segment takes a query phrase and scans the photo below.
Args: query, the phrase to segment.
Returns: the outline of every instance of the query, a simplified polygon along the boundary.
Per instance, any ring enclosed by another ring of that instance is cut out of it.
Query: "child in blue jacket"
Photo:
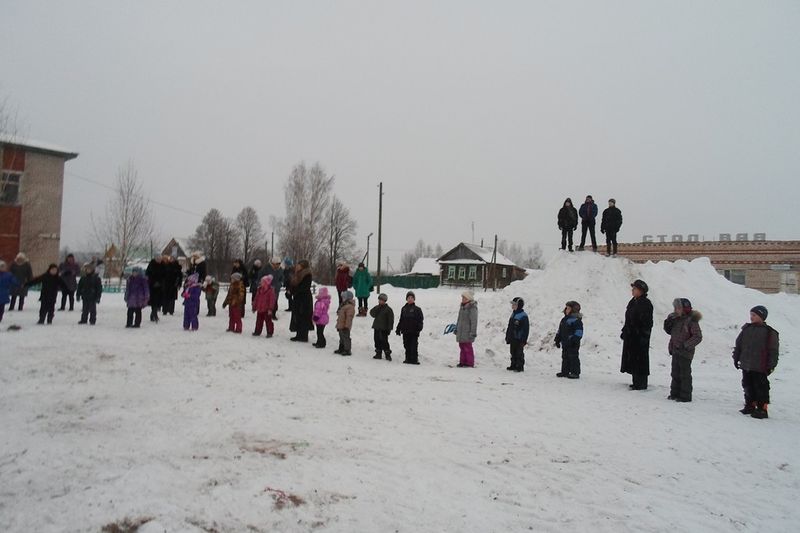
[[[562,349],[562,365],[561,372],[557,373],[557,377],[565,377],[571,379],[578,379],[580,376],[580,364],[579,355],[580,343],[584,333],[582,320],[582,316],[580,312],[581,307],[579,303],[574,301],[570,301],[565,304],[564,315],[560,322],[558,332],[555,337],[555,345]]]
[[[510,345],[511,365],[506,369],[510,371],[520,372],[524,372],[524,348],[527,343],[529,332],[529,319],[527,314],[523,309],[524,301],[521,297],[516,297],[511,302],[512,308],[512,312],[506,332],[506,343]]]

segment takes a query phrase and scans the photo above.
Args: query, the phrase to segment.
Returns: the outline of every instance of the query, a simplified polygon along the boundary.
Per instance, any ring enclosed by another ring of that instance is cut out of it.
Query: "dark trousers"
[[[575,351],[569,351],[562,348],[562,363],[561,372],[565,375],[572,374],[580,376],[581,368],[579,356],[579,352]]]
[[[72,311],[74,310],[74,301],[75,291],[70,291],[62,290],[61,292],[62,294],[60,310],[65,310],[67,299],[69,300],[69,310]]]
[[[769,404],[770,400],[769,391],[770,393],[770,385],[767,373],[754,371],[742,370],[742,384],[744,392],[745,403],[749,405],[755,403],[760,407],[765,404]]]
[[[573,247],[573,230],[565,230],[562,230],[561,247],[562,250],[567,248],[567,241],[568,243],[570,252]]]
[[[692,381],[691,366],[692,360],[679,354],[672,355],[670,396],[686,400],[691,400],[692,396]]]
[[[96,320],[97,302],[93,300],[89,301],[83,298],[82,304],[81,317],[80,322],[86,323],[88,318],[89,324],[95,324]]]
[[[162,310],[162,314],[166,315],[167,314],[173,315],[174,313],[176,300],[170,297],[166,297],[163,303]]]
[[[0,305],[0,322],[2,322],[5,310],[5,304],[1,304],[3,305]]]
[[[391,351],[389,343],[389,331],[379,330],[374,330],[374,337],[375,351],[377,356],[380,356],[383,352],[387,356],[391,356]]]
[[[617,255],[617,232],[606,231],[606,246],[608,255]]]
[[[418,345],[419,333],[404,333],[402,336],[405,353],[405,362],[412,363],[418,363]]]
[[[365,309],[369,308],[368,307],[368,297],[358,297],[358,306],[360,310],[362,307]]]
[[[593,250],[597,251],[597,247],[595,231],[595,222],[593,221],[591,222],[582,222],[581,227],[581,237],[580,248],[583,248],[585,245],[587,230],[589,232],[591,240]]]
[[[274,325],[271,316],[268,316],[268,312],[256,312],[256,324],[254,333],[260,336],[265,325],[266,327],[267,335],[272,336],[274,332]]]
[[[45,318],[48,324],[52,323],[53,318],[55,313],[55,308],[56,302],[47,302],[49,303],[42,302],[40,307],[39,316],[39,324],[45,323]]]
[[[286,292],[285,290],[285,296],[287,300],[288,305],[286,311],[290,311],[292,310],[293,298],[292,294],[287,290]]]
[[[634,389],[639,390],[643,390],[647,389],[648,385],[648,375],[644,374],[632,374],[632,384]]]
[[[153,321],[157,322],[159,319],[158,314],[160,307],[161,306],[157,303],[153,303],[150,307],[151,307],[150,320]]]
[[[344,352],[349,354],[351,351],[351,338],[349,329],[338,329],[339,337],[339,351]]]
[[[127,311],[127,318],[126,327],[140,327],[142,318],[142,307],[129,307]]]
[[[9,311],[13,310],[14,307],[16,302],[17,298],[19,298],[18,310],[22,312],[24,306],[25,296],[22,296],[12,295],[10,299]]]
[[[214,299],[206,299],[207,305],[207,316],[216,316],[216,298]]]
[[[523,370],[525,361],[524,358],[524,343],[517,341],[512,341],[509,345],[511,360],[510,368],[518,370]]]
[[[316,325],[316,330],[317,340],[315,344],[318,347],[322,348],[326,346],[326,340],[324,335],[325,325],[320,325]]]

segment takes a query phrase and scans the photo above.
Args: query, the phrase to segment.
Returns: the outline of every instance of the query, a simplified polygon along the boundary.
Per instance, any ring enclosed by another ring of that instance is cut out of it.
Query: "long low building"
[[[732,282],[767,293],[798,293],[798,270],[800,270],[800,241],[777,241],[757,240],[755,241],[645,242],[619,245],[618,255],[638,263],[664,261],[689,260],[701,257],[708,257],[718,272]]]

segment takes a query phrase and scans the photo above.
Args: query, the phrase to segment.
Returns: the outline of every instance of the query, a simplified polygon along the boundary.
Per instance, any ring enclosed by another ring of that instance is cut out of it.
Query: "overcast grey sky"
[[[522,1],[518,2],[340,1],[332,2],[64,1],[6,0],[1,8],[5,38],[0,48],[0,91],[16,106],[30,137],[79,150],[80,156],[66,167],[62,245],[79,248],[89,242],[89,212],[102,212],[109,191],[75,178],[72,173],[112,185],[117,167],[132,157],[152,198],[200,214],[215,206],[231,217],[247,204],[256,208],[265,224],[270,214],[283,216],[283,184],[294,163],[319,161],[336,179],[336,189],[358,221],[360,246],[377,225],[377,183],[384,181],[384,247],[397,257],[421,238],[447,247],[471,238],[471,221],[476,224],[476,240],[499,238],[557,248],[556,212],[567,195],[578,202],[591,193],[602,207],[613,196],[626,217],[619,241],[640,241],[642,234],[766,232],[769,238],[796,238],[800,167],[800,1]],[[161,235],[190,236],[201,217],[156,207]]]

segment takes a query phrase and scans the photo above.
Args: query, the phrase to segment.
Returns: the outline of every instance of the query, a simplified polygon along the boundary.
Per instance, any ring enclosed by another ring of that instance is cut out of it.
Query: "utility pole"
[[[377,293],[380,293],[381,272],[381,263],[382,241],[382,208],[383,186],[382,181],[379,184],[379,213],[378,228],[377,269],[376,280],[377,278],[376,287]]]
[[[271,254],[270,252],[271,258],[274,257],[274,229],[271,233]]]
[[[496,234],[494,240],[494,246],[492,264],[493,291],[496,291],[497,287],[496,265],[497,257],[497,243],[498,239]]]

